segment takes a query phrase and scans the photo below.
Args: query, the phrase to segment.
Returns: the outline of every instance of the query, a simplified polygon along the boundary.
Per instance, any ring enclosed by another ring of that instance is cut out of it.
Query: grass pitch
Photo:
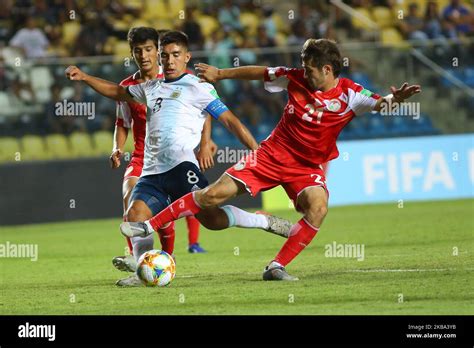
[[[186,250],[187,234],[183,221],[178,221],[176,246],[177,276],[170,286],[163,288],[117,288],[114,284],[116,280],[127,275],[114,269],[111,263],[112,256],[123,254],[125,243],[118,230],[120,219],[32,225],[13,227],[1,227],[0,244],[38,244],[38,261],[22,258],[0,258],[0,314],[155,314],[159,315],[186,314],[302,314],[308,315],[371,314],[474,314],[474,236],[474,200],[451,201],[406,203],[402,210],[395,204],[331,208],[323,226],[314,240],[287,268],[289,273],[300,277],[300,282],[265,282],[261,280],[262,270],[280,248],[285,239],[259,230],[246,230],[234,228],[222,231],[208,231],[202,228],[200,242],[209,252],[205,254],[188,254]],[[364,261],[354,258],[327,257],[327,248],[334,244],[356,244],[364,246]],[[296,212],[281,211],[275,213],[295,221],[300,218]],[[155,246],[159,249],[159,241],[155,236]]]

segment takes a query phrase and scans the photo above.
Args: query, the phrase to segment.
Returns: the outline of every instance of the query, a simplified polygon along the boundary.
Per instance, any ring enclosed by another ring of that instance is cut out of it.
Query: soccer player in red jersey
[[[113,149],[110,158],[111,167],[115,169],[120,166],[120,159],[123,154],[123,148],[127,138],[129,129],[133,131],[134,149],[124,175],[122,190],[124,215],[124,221],[126,221],[126,215],[132,190],[136,184],[142,172],[144,152],[144,143],[146,131],[146,105],[130,102],[117,102],[117,116],[115,128]],[[123,80],[119,85],[126,86],[134,85],[153,79],[163,79],[164,77],[158,62],[158,32],[153,28],[139,27],[130,29],[128,36],[132,57],[140,70]],[[204,126],[200,148],[197,157],[200,166],[203,171],[213,166],[213,156],[216,147],[210,138],[211,128],[211,121],[209,116]],[[200,223],[194,216],[186,217],[188,229],[188,251],[192,253],[206,252],[198,243]],[[153,235],[146,238],[137,237],[131,238],[127,237],[127,241],[130,255],[140,255],[144,252],[153,249]],[[120,270],[134,272],[136,268],[136,257],[117,256],[113,260],[114,266]],[[165,228],[174,235],[174,222]]]
[[[121,230],[124,235],[148,235],[170,221],[214,207],[237,195],[247,191],[253,196],[260,192],[282,185],[290,198],[294,201],[296,209],[305,215],[292,228],[288,239],[275,257],[264,269],[263,280],[299,280],[286,272],[285,268],[312,240],[319,230],[328,210],[328,191],[322,164],[338,157],[336,139],[343,128],[357,115],[399,103],[421,91],[421,87],[417,85],[408,86],[406,82],[399,88],[391,87],[392,94],[384,97],[375,94],[349,79],[339,77],[342,66],[341,54],[335,42],[325,39],[308,39],[303,46],[301,56],[302,68],[296,69],[282,67],[274,68],[259,66],[251,66],[226,69],[220,69],[204,64],[197,64],[198,76],[211,83],[223,79],[264,80],[267,91],[276,92],[287,90],[289,98],[281,120],[271,134],[252,155],[246,157],[229,169],[214,183],[202,190],[190,193],[177,200],[152,218],[142,223],[122,223]]]

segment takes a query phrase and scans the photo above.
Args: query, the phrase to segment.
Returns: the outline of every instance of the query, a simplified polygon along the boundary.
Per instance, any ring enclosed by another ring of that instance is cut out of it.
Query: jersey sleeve
[[[197,96],[198,100],[199,108],[211,115],[213,118],[218,119],[221,114],[228,110],[228,107],[222,102],[213,85],[206,83],[200,83],[198,86],[198,91],[199,91]]]
[[[373,111],[375,106],[377,102],[381,97],[381,96],[366,89],[362,86],[353,82],[348,91],[348,103],[349,107],[353,110],[356,115],[364,114],[364,113]]]
[[[272,92],[280,92],[286,90],[289,82],[288,75],[289,69],[285,67],[267,67],[264,73],[264,87],[267,91]]]
[[[127,128],[131,128],[131,119],[132,121],[131,111],[128,103],[126,102],[117,102],[116,109],[116,120],[115,124],[122,127]]]
[[[126,87],[128,93],[138,102],[142,104],[146,104],[147,101],[146,96],[146,89],[147,89],[149,85],[149,81],[146,81],[146,82],[139,84],[134,85],[130,85]]]

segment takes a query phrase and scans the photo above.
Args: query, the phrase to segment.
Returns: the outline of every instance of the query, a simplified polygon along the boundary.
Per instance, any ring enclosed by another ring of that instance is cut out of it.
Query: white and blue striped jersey
[[[137,102],[147,105],[147,116],[144,161],[142,176],[164,173],[186,160],[199,166],[193,150],[199,145],[204,123],[209,112],[215,119],[228,108],[221,102],[213,85],[206,83],[200,83],[198,77],[188,74],[183,74],[178,78],[171,80],[150,80],[140,84],[127,86],[127,90]]]

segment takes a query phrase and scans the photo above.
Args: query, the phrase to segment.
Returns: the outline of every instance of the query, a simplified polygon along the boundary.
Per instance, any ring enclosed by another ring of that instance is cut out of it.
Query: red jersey
[[[336,144],[336,140],[340,132],[355,116],[372,110],[380,96],[365,89],[360,85],[347,78],[340,78],[337,86],[325,92],[319,91],[312,91],[304,77],[304,70],[281,67],[267,68],[265,72],[265,89],[271,92],[278,92],[286,89],[288,93],[288,101],[281,119],[267,141],[277,143],[286,148],[289,153],[300,161],[313,164],[322,164],[338,157],[339,153]]]
[[[134,150],[131,156],[143,159],[144,153],[144,143],[146,131],[146,113],[147,115],[146,105],[133,102],[125,102],[117,102],[116,125],[127,128],[132,129],[134,141]],[[139,84],[139,72],[137,72],[120,82],[120,85],[126,87],[126,86]]]

